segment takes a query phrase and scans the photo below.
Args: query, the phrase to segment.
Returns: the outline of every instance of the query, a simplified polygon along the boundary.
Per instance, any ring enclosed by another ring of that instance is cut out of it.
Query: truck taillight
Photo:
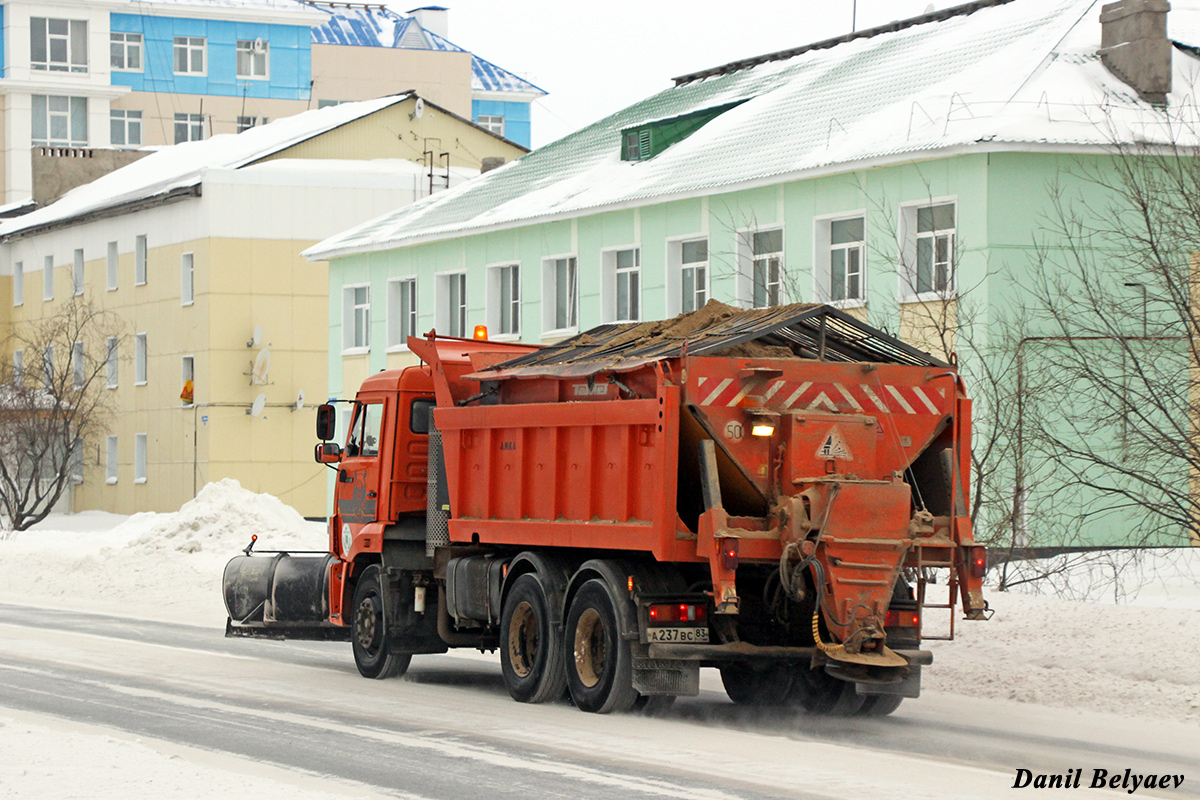
[[[658,604],[650,605],[648,609],[649,622],[654,623],[683,622],[703,622],[706,617],[706,609],[704,605],[684,603],[678,604]]]
[[[982,579],[985,575],[987,565],[986,548],[981,546],[971,547],[969,551],[971,575],[976,578]]]
[[[739,561],[739,540],[735,538],[723,538],[721,546],[721,564],[723,569],[732,571],[737,569]]]
[[[920,616],[918,611],[906,610],[893,610],[886,611],[885,618],[885,627],[920,627]]]

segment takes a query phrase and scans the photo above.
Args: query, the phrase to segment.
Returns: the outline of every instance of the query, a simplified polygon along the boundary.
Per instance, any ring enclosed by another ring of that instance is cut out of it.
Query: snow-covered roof
[[[466,50],[438,35],[421,27],[414,17],[404,16],[385,6],[351,6],[335,3],[305,2],[312,8],[325,12],[330,17],[326,23],[312,28],[312,41],[317,44],[327,44],[465,52]],[[541,96],[548,93],[532,83],[472,53],[472,90],[477,91],[491,91]]]
[[[1174,51],[1174,87],[1165,111],[1145,102],[1101,64],[1099,13],[1104,0],[1015,0],[1007,3],[978,4],[841,42],[799,49],[791,56],[758,62],[680,83],[485,175],[478,180],[368,222],[310,248],[306,255],[320,258],[402,246],[562,218],[845,171],[861,166],[922,158],[963,150],[1105,147],[1114,141],[1167,141],[1173,132],[1168,122],[1184,114],[1194,117],[1199,60],[1183,50]],[[728,105],[733,106],[647,161],[621,160],[621,130]],[[1175,39],[1190,46],[1200,31],[1200,0],[1174,0],[1168,23]]]
[[[166,147],[84,185],[71,190],[54,203],[14,219],[0,223],[0,240],[28,231],[63,222],[96,212],[124,207],[134,203],[162,199],[200,184],[205,170],[213,168],[238,169],[318,135],[408,99],[411,95],[406,94],[365,101],[341,104],[282,118],[237,134],[221,134],[209,139]]]

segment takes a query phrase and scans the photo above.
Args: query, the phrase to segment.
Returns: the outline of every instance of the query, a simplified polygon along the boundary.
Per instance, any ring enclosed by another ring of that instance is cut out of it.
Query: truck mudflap
[[[227,563],[223,577],[223,593],[228,614],[226,636],[278,639],[327,640],[349,640],[350,628],[329,623],[329,570],[339,559],[331,553],[298,556],[285,552],[261,552],[257,554],[236,556]]]

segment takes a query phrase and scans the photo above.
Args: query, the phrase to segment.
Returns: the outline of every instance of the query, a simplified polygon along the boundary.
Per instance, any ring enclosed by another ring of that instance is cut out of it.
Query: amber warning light
[[[473,339],[485,341],[488,340],[488,334],[486,325],[476,325],[474,329]]]

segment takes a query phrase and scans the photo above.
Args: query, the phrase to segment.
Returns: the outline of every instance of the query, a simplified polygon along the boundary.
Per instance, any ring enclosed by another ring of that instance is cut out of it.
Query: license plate
[[[695,643],[709,643],[709,630],[705,627],[656,627],[648,629],[648,642]]]

